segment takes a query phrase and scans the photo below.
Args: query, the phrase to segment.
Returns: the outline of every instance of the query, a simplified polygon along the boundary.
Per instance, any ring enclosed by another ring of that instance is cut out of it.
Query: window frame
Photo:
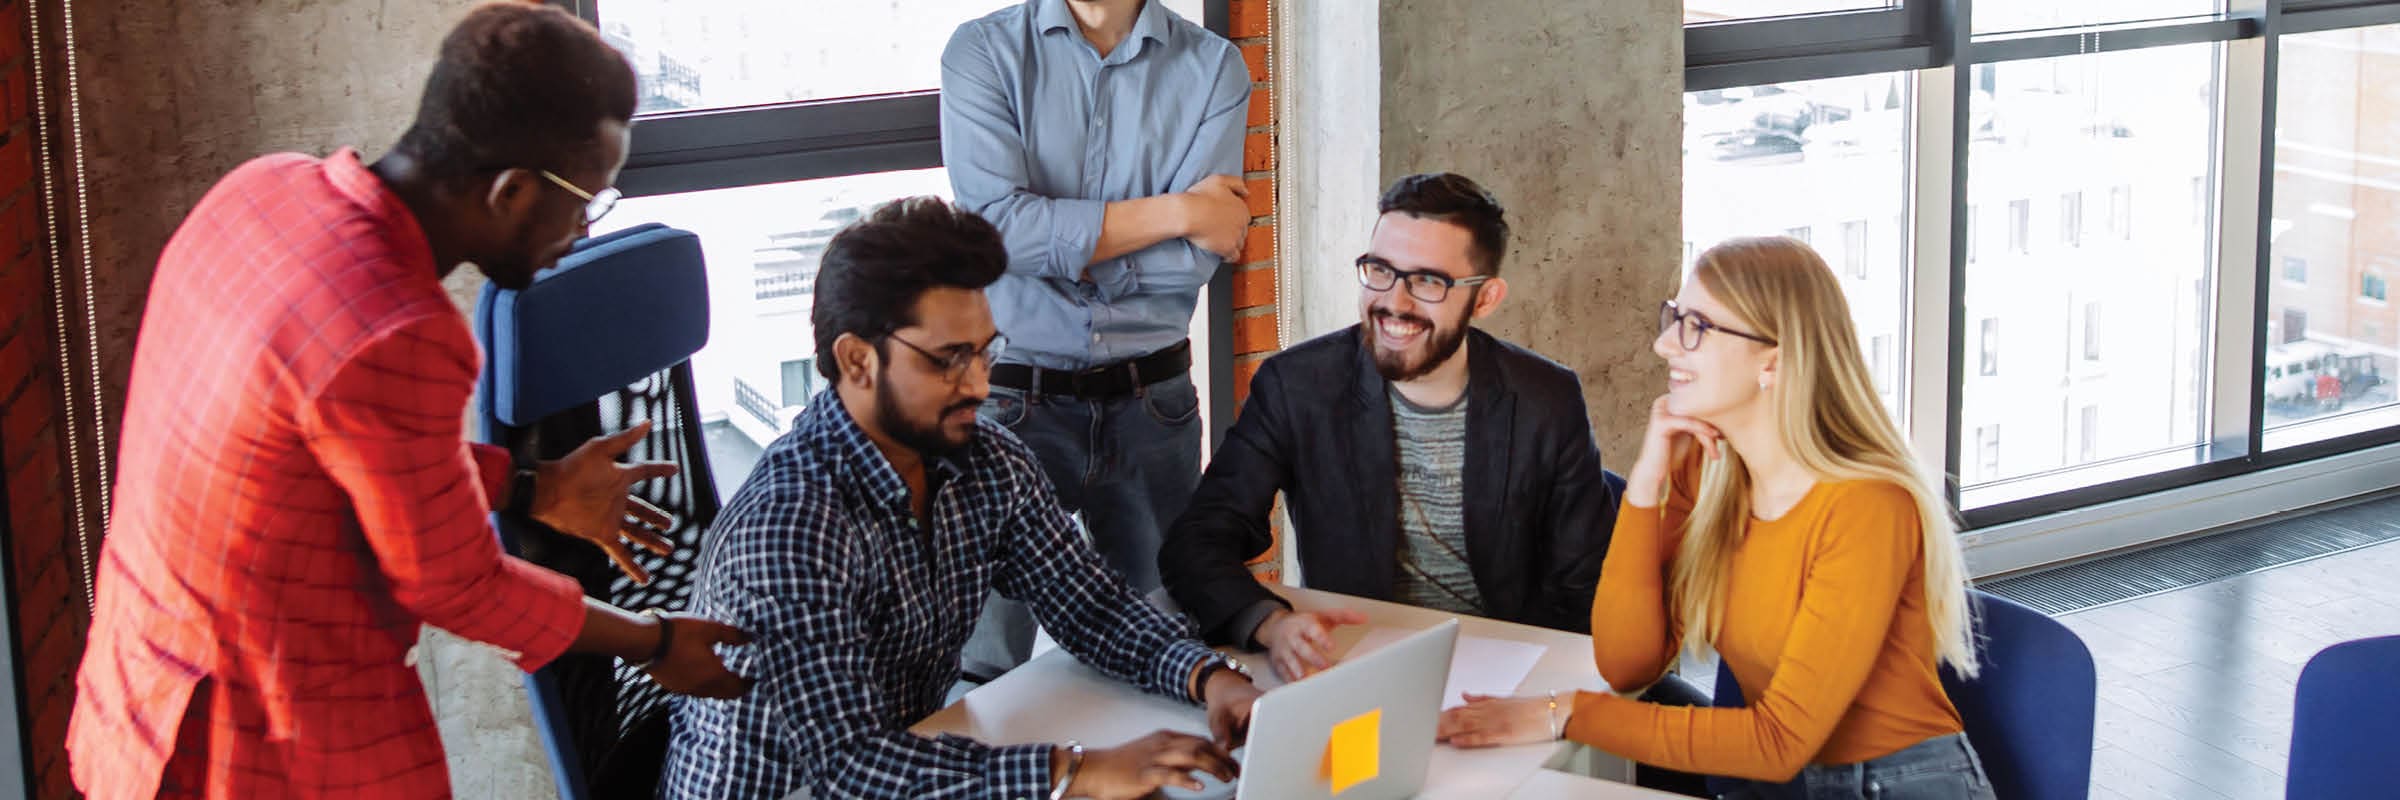
[[[631,145],[616,188],[632,198],[941,167],[938,89],[738,107],[686,110],[639,115],[632,127]],[[1206,352],[1220,355],[1193,369],[1206,369],[1209,450],[1221,444],[1234,416],[1233,264],[1226,264],[1208,281],[1204,304],[1194,312],[1205,320]],[[1201,0],[1203,27],[1232,40],[1231,0]],[[601,0],[541,0],[567,10],[596,27],[601,26]]]
[[[2221,15],[1977,36],[1970,31],[1973,0],[1900,0],[1894,9],[1685,26],[1687,92],[1917,69],[1911,206],[1914,212],[1903,233],[1912,243],[1909,352],[1942,363],[1896,365],[1912,377],[1902,404],[1921,427],[1941,414],[1942,430],[1911,432],[1919,454],[1956,477],[1963,458],[1979,458],[1962,447],[1960,395],[1965,382],[1983,374],[1964,292],[1967,265],[1982,260],[1978,213],[1966,203],[1968,146],[1975,121],[1968,106],[1981,67],[2001,62],[2203,43],[2217,43],[2217,125],[2211,170],[2191,180],[2191,216],[2210,235],[2199,313],[2213,342],[2188,372],[2205,399],[2197,464],[1964,510],[1967,529],[2022,528],[2030,520],[2091,506],[2400,444],[2400,425],[2266,451],[2263,391],[2271,314],[2268,290],[2280,277],[2267,234],[2272,214],[2280,37],[2320,31],[2400,24],[2400,0],[2228,0]],[[2003,257],[2030,250],[2031,231],[2018,232],[2012,206]],[[1850,36],[1827,38],[1823,27],[1838,17],[1856,23]],[[2127,207],[2117,237],[2129,241],[2138,224]],[[1959,499],[1961,483],[1947,486],[1953,503]]]

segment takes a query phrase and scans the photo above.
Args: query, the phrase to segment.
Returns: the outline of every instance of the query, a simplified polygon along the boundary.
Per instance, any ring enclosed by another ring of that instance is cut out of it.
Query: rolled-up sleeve
[[[1051,633],[1061,647],[1101,673],[1159,695],[1196,701],[1187,680],[1211,653],[1183,618],[1162,610],[1131,589],[1120,574],[1103,563],[1066,511],[1038,483],[1013,494],[1021,499],[1005,529],[1018,532],[1009,539],[1004,562],[994,574],[994,587],[1001,595],[1028,603],[1042,628]],[[1031,453],[1027,451],[1023,467],[1032,471]],[[1039,474],[1029,474],[1029,483],[1041,481]]]
[[[956,31],[941,57],[941,148],[956,203],[985,217],[1001,230],[1010,256],[1008,271],[1015,275],[1076,281],[1093,255],[1102,231],[1106,203],[1100,200],[1047,197],[1033,191],[1020,122],[1003,82],[1011,72],[1000,67],[982,29],[970,24]]]
[[[1207,113],[1196,132],[1192,145],[1174,168],[1169,183],[1173,191],[1187,191],[1212,175],[1241,176],[1243,148],[1247,130],[1251,84],[1248,69],[1236,50],[1227,45],[1219,55],[1211,85],[1193,88],[1190,99],[1205,102]],[[1126,256],[1127,268],[1140,277],[1140,287],[1145,290],[1195,291],[1213,278],[1223,259],[1182,237],[1162,242]],[[1115,300],[1115,293],[1105,293],[1109,286],[1103,282],[1104,296]],[[1098,282],[1103,275],[1095,268],[1093,278]]]

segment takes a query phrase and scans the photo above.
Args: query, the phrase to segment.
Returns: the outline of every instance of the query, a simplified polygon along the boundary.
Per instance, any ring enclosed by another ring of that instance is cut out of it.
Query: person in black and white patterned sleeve
[[[1005,269],[1007,254],[994,226],[939,199],[896,200],[835,236],[822,257],[812,317],[820,372],[834,381],[769,449],[714,526],[694,611],[748,630],[752,643],[724,648],[728,668],[756,682],[744,699],[679,703],[659,792],[665,798],[869,798],[1135,798],[1167,785],[1200,789],[1194,771],[1231,781],[1235,767],[1228,752],[1244,733],[1257,689],[1226,659],[1202,645],[1188,621],[1150,605],[1087,544],[1024,443],[976,411],[988,394],[989,366],[1004,347],[983,292]],[[1148,692],[1205,704],[1214,740],[1163,731],[1108,749],[1045,745],[996,747],[956,736],[923,737],[907,728],[941,706],[988,591],[1027,603],[1062,647],[1098,671]]]

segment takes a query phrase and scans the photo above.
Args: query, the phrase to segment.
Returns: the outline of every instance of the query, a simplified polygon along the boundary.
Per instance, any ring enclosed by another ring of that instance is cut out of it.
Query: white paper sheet
[[[1446,710],[1464,704],[1463,694],[1509,695],[1516,691],[1546,651],[1544,646],[1509,640],[1460,635],[1457,640],[1445,689],[1442,708]],[[1416,632],[1408,629],[1378,627],[1369,629],[1343,657],[1344,662],[1357,658]]]

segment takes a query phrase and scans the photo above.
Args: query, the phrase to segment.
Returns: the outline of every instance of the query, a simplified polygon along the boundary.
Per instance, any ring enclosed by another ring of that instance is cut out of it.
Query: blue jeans
[[[1993,800],[1996,795],[1977,755],[1963,733],[1929,739],[1897,752],[1857,764],[1808,766],[1788,784],[1754,783],[1721,796],[1726,800]]]
[[[1123,575],[1136,593],[1146,594],[1161,587],[1157,558],[1166,528],[1181,514],[1198,482],[1203,429],[1196,390],[1187,374],[1142,387],[1132,394],[1098,400],[1056,395],[1033,396],[996,385],[980,413],[1015,432],[1034,452],[1063,506],[1080,517],[1089,540],[1105,561]],[[962,669],[970,680],[987,680],[1028,660],[1036,626],[1026,606],[995,594],[990,595],[978,624],[962,655]]]

